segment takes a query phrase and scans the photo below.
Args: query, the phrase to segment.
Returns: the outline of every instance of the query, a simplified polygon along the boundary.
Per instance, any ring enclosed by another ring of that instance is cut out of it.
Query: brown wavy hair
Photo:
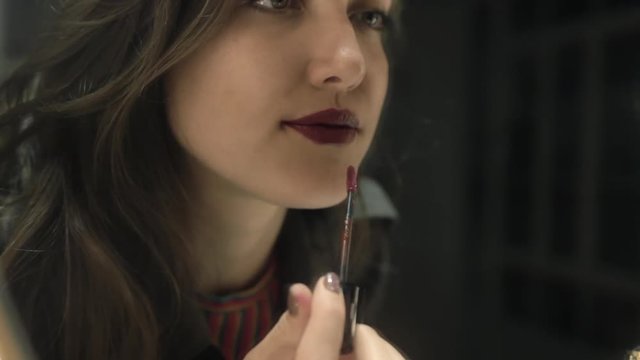
[[[0,90],[3,111],[3,156],[14,150],[13,160],[3,164],[4,179],[13,179],[4,188],[20,188],[19,197],[11,201],[19,207],[2,260],[10,287],[37,353],[46,358],[83,359],[152,359],[160,357],[159,341],[176,320],[181,288],[188,286],[191,276],[184,260],[187,254],[175,205],[182,203],[179,152],[168,131],[162,105],[161,76],[222,27],[233,11],[233,1],[122,0],[118,1],[64,1],[60,10],[59,24],[44,43],[11,77]],[[30,173],[20,178],[9,175]]]
[[[0,87],[0,139],[3,236],[7,239],[0,260],[6,272],[7,284],[17,303],[18,310],[36,351],[42,358],[85,359],[154,359],[162,357],[164,344],[178,318],[182,291],[191,288],[192,271],[188,266],[189,251],[179,215],[186,199],[181,180],[182,169],[181,152],[167,126],[162,95],[162,77],[171,68],[220,31],[243,0],[113,0],[68,0],[60,2],[55,26],[26,61]]]

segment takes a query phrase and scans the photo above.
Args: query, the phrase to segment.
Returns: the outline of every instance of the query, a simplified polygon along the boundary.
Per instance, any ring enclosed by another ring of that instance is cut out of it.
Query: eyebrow
[[[389,8],[392,9],[402,1],[398,0],[389,0],[390,4]],[[350,2],[358,4],[361,3],[368,1],[366,0],[353,0]]]

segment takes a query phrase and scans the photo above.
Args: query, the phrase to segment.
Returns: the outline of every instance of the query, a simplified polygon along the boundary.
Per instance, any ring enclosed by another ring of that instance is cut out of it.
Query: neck
[[[232,292],[243,288],[250,284],[267,263],[285,218],[286,209],[256,198],[238,188],[233,184],[209,172],[207,174],[194,176],[190,190],[190,200],[187,210],[189,215],[187,222],[193,252],[196,290],[204,294]]]

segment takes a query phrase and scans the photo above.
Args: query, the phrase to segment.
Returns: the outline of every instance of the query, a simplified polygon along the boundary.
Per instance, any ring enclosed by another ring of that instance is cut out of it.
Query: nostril
[[[335,83],[340,82],[340,78],[336,76],[332,76],[328,78],[324,81],[327,83]]]

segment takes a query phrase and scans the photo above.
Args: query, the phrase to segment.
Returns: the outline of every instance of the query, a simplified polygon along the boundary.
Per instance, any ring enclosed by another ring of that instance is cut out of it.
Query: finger
[[[281,328],[274,327],[271,332],[277,333],[282,330],[282,335],[287,337],[296,344],[299,342],[310,316],[312,295],[311,291],[306,285],[300,284],[294,284],[289,289],[287,301],[287,310],[283,315],[286,321],[280,322],[280,321],[275,325],[288,325]]]
[[[409,360],[408,356],[391,342],[384,334],[379,331],[369,327],[368,325],[361,324],[362,327],[368,327],[378,335],[383,341],[386,346],[390,359],[398,359]]]
[[[294,284],[289,289],[287,301],[287,311],[283,313],[279,320],[265,338],[262,342],[271,340],[275,343],[285,343],[297,346],[303,333],[309,319],[311,310],[311,301],[312,295],[310,289],[306,286],[302,284]]]
[[[298,348],[296,359],[313,360],[329,360],[338,359],[343,336],[345,316],[345,307],[344,300],[338,276],[334,273],[329,273],[317,281],[313,294],[310,317]]]
[[[404,360],[405,358],[397,349],[374,329],[367,325],[362,324],[358,324],[355,338],[354,339],[354,350],[355,358],[359,359],[378,360]]]
[[[310,317],[312,293],[308,287],[302,284],[294,284],[289,289],[287,301],[287,311],[282,314],[278,321],[264,339],[246,355],[245,360],[282,359],[293,357]]]
[[[368,326],[358,323],[355,337],[354,338],[354,354],[357,354],[357,358],[366,359],[380,359],[380,356],[386,356],[387,349],[384,347],[381,348],[381,340],[375,330]],[[381,355],[380,352],[384,352]]]

